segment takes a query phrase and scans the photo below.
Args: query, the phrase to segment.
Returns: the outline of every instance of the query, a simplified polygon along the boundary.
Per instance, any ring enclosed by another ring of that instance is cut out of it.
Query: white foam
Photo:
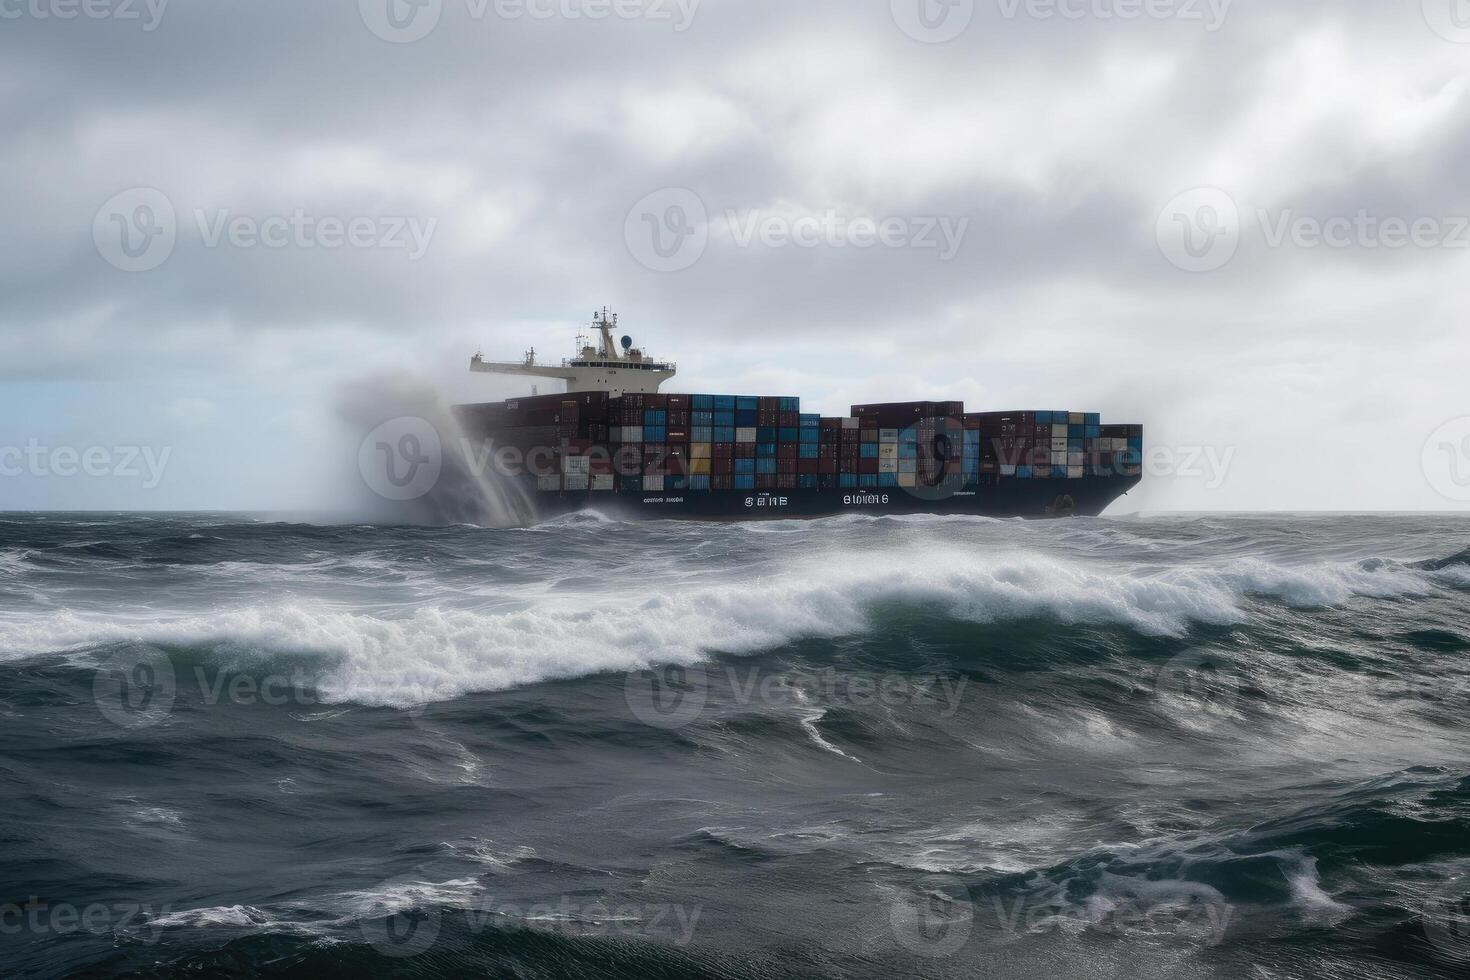
[[[218,645],[236,660],[242,652],[322,654],[320,688],[327,699],[377,705],[408,705],[595,673],[632,671],[657,663],[693,663],[713,652],[746,653],[775,647],[797,638],[849,636],[870,629],[882,604],[932,604],[948,616],[983,623],[1038,617],[1073,624],[1118,624],[1152,635],[1178,636],[1195,623],[1228,624],[1245,620],[1242,601],[1249,594],[1271,594],[1290,604],[1336,604],[1357,596],[1419,595],[1436,588],[1424,573],[1394,562],[1286,567],[1251,559],[1144,571],[1107,563],[1063,560],[1020,550],[980,556],[952,544],[906,543],[860,553],[814,547],[769,575],[753,576],[750,566],[688,577],[677,569],[644,575],[630,569],[625,583],[608,590],[573,594],[523,591],[518,608],[450,608],[430,603],[363,610],[298,598],[197,614],[158,615],[157,610],[19,613],[0,618],[0,658],[14,658],[117,641]]]
[[[272,924],[276,921],[271,915],[253,906],[235,905],[192,909],[167,914],[151,919],[148,925],[157,928],[254,928]]]
[[[1303,855],[1294,868],[1283,866],[1283,872],[1291,888],[1293,904],[1299,908],[1307,918],[1324,925],[1335,925],[1352,914],[1352,909],[1330,897],[1321,887],[1316,858]]]

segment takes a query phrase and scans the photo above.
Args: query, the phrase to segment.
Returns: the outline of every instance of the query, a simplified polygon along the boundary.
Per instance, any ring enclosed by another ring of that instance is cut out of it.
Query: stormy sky
[[[465,372],[469,354],[565,356],[593,308],[610,305],[641,344],[680,363],[670,390],[796,394],[829,415],[862,401],[964,398],[972,409],[1066,408],[1148,426],[1149,477],[1112,510],[1459,509],[1470,499],[1470,333],[1470,3],[1457,0],[369,0],[0,0],[0,447],[30,451],[0,455],[0,508],[316,508],[330,505],[363,437],[340,413],[342,387],[394,373],[431,379],[453,400],[490,400],[530,388]]]

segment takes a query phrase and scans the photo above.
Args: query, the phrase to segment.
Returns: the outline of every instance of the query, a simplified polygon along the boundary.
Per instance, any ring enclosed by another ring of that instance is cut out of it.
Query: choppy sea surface
[[[1470,518],[1462,516],[1181,516],[1026,523],[968,518],[862,518],[767,524],[625,524],[586,514],[527,529],[327,527],[241,516],[0,516],[0,976],[636,977],[1401,978],[1470,976]]]

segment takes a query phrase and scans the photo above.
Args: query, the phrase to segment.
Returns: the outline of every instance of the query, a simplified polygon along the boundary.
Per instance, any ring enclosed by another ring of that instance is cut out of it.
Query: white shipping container
[[[591,489],[594,491],[610,491],[615,489],[615,476],[610,474],[605,475],[595,475],[591,477]]]
[[[585,474],[577,474],[575,475],[567,475],[564,479],[564,488],[568,491],[586,491],[589,487],[589,477]]]
[[[1085,454],[1080,452],[1067,453],[1067,465],[1079,467],[1085,465]]]
[[[1085,423],[1085,414],[1083,413],[1073,412],[1069,414],[1069,423],[1073,425],[1081,425]]]
[[[912,472],[902,472],[898,474],[897,480],[899,487],[910,488],[917,486],[916,474]]]
[[[756,442],[757,436],[757,429],[754,427],[740,427],[736,429],[736,442],[741,443],[752,443]]]
[[[1064,451],[1057,451],[1053,450],[1050,455],[1050,461],[1053,466],[1065,466],[1068,462],[1068,453]]]
[[[845,430],[860,430],[860,419],[853,417],[846,417],[841,420],[842,423],[841,428]]]
[[[1000,464],[1000,474],[1003,476],[1016,476],[1016,466],[1012,464]]]
[[[1068,436],[1068,425],[1065,423],[1053,423],[1052,428],[1052,439],[1060,438],[1065,440]]]
[[[625,443],[639,443],[643,442],[643,437],[642,426],[623,426],[623,437],[622,441]]]
[[[879,460],[879,473],[897,473],[899,460],[896,458],[885,458]]]
[[[879,445],[879,459],[898,459],[898,446],[896,442],[894,443],[883,443]]]
[[[643,486],[645,491],[663,491],[665,484],[665,478],[659,474],[654,476],[645,476],[643,480]]]
[[[1068,449],[1068,440],[1065,438],[1053,438],[1050,443],[1050,447],[1053,452],[1059,452],[1066,453]]]
[[[880,443],[897,443],[899,430],[893,428],[879,429],[879,439]]]
[[[563,458],[563,472],[568,475],[579,475],[586,476],[590,471],[590,458],[583,456],[569,456]]]
[[[1068,466],[1068,479],[1080,479],[1084,477],[1084,467],[1079,465],[1080,466]]]

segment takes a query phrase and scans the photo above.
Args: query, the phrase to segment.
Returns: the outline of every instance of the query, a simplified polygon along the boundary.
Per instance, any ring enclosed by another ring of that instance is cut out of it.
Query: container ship
[[[494,362],[474,354],[470,371],[564,380],[566,392],[455,406],[455,415],[467,438],[490,447],[502,478],[519,482],[536,520],[590,508],[618,517],[717,520],[813,518],[851,512],[960,514],[1028,518],[1095,516],[1141,481],[1142,425],[1102,423],[1098,413],[1052,410],[970,412],[958,401],[915,401],[852,406],[848,416],[832,417],[802,412],[798,396],[660,392],[659,388],[677,374],[676,363],[650,357],[617,331],[617,317],[605,309],[593,315],[592,334],[577,337],[576,355],[557,364],[539,363],[533,348],[520,361]]]

